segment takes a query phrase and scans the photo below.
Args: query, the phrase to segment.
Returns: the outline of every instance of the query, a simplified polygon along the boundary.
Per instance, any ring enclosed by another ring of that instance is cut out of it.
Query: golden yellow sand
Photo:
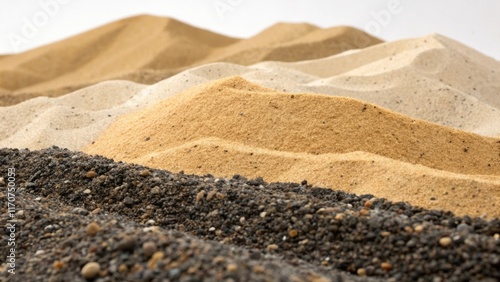
[[[125,79],[148,84],[156,82],[190,67],[216,61],[250,64],[265,60],[296,61],[324,57],[350,49],[367,47],[382,41],[354,28],[342,27],[323,29],[307,24],[279,24],[249,39],[237,39],[224,36],[191,26],[172,19],[149,16],[137,16],[112,23],[68,39],[17,55],[6,56],[0,60],[0,88],[5,89],[0,94],[0,106],[11,105],[36,96],[58,96],[97,82],[113,79]]]
[[[485,213],[498,217],[498,202],[500,167],[500,139],[484,137],[408,117],[355,99],[314,94],[293,94],[280,92],[251,83],[239,77],[232,77],[189,89],[158,104],[137,112],[123,116],[110,126],[95,142],[84,149],[87,153],[98,154],[124,161],[145,164],[168,169],[192,169],[193,173],[210,173],[217,175],[237,174],[254,176],[263,175],[267,181],[296,181],[304,177],[312,183],[349,191],[348,183],[367,183],[356,191],[396,200],[405,200],[426,207],[448,209],[460,214],[479,215]],[[446,200],[458,189],[463,194],[470,195],[470,199],[458,205]],[[217,140],[218,145],[207,144],[205,140]],[[220,151],[214,146],[234,148]],[[373,160],[374,169],[367,169]],[[346,177],[342,182],[333,180]],[[434,200],[426,199],[433,194]],[[384,165],[375,165],[375,161]],[[173,167],[177,163],[183,165]]]

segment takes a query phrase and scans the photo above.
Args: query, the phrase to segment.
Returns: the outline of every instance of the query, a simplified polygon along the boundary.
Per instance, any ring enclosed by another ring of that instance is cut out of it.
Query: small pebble
[[[364,268],[360,268],[358,269],[357,270],[357,274],[360,276],[366,276],[366,270]]]
[[[225,262],[225,258],[221,256],[216,256],[216,257],[212,259],[212,263],[215,264],[221,263]]]
[[[117,248],[117,249],[123,252],[133,252],[136,246],[136,240],[134,237],[128,236],[126,236],[118,243]]]
[[[118,268],[118,272],[124,274],[128,272],[128,266],[124,264],[120,264]]]
[[[95,236],[101,229],[100,225],[95,222],[91,222],[91,223],[87,225],[86,229],[86,233],[90,236]]]
[[[90,262],[86,264],[85,264],[81,270],[81,275],[86,279],[92,279],[98,276],[98,275],[100,271],[100,265],[96,262]]]
[[[198,192],[196,196],[196,202],[198,202],[202,201],[205,194],[205,191],[203,190],[199,192]]]
[[[295,238],[298,234],[298,231],[294,229],[293,229],[289,231],[289,235],[291,238]]]
[[[207,201],[208,201],[212,200],[215,196],[217,192],[212,190],[213,191],[208,192],[207,197],[206,196]]]
[[[236,264],[232,263],[230,264],[228,264],[226,268],[228,270],[226,271],[233,272],[234,272],[238,270],[238,266]]]
[[[415,232],[418,233],[422,232],[424,230],[424,226],[420,225],[416,225],[414,229]]]
[[[382,262],[381,264],[381,268],[386,271],[390,271],[392,268],[392,264],[388,262]]]
[[[150,176],[150,171],[147,169],[143,169],[145,170],[140,171],[139,175],[143,177]]]
[[[91,194],[91,190],[89,189],[85,189],[83,192],[83,194]]]
[[[380,231],[380,235],[383,237],[387,237],[391,235],[391,233],[386,231],[382,231],[381,233]]]
[[[154,194],[155,195],[160,193],[161,191],[160,187],[156,186],[152,188],[151,189],[151,194]]]
[[[97,175],[98,174],[94,171],[92,170],[88,172],[87,171],[86,176],[88,178],[95,178]]]
[[[269,251],[273,251],[278,249],[279,247],[279,246],[275,244],[271,244],[267,246],[267,250]]]
[[[155,252],[149,260],[148,263],[148,269],[156,269],[157,267],[158,262],[162,260],[164,256],[164,253],[160,251],[156,252]]]
[[[142,248],[144,255],[148,258],[152,256],[157,250],[157,244],[151,241],[146,241],[148,242],[144,242]]]
[[[73,213],[81,215],[88,215],[89,213],[86,209],[78,207],[76,209],[75,207],[72,211]]]
[[[63,268],[65,265],[65,263],[59,260],[56,260],[55,262],[54,260],[53,267],[55,270],[59,270]]]
[[[448,246],[452,243],[452,239],[449,237],[444,237],[439,240],[439,244],[443,247],[447,247]]]

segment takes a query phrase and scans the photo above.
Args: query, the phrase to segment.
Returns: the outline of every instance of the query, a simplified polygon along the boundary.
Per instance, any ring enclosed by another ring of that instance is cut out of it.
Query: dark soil
[[[16,168],[16,197],[18,228],[16,232],[17,248],[16,275],[9,275],[5,264],[1,265],[2,279],[10,281],[83,281],[82,267],[89,262],[98,262],[101,271],[97,273],[95,281],[197,281],[201,280],[254,281],[371,281],[367,279],[387,281],[500,281],[500,219],[487,221],[479,218],[457,217],[449,212],[421,209],[402,202],[394,203],[368,195],[357,196],[339,191],[311,187],[306,183],[266,183],[260,179],[248,180],[240,176],[227,179],[173,173],[141,166],[114,162],[108,159],[56,148],[37,151],[0,149],[0,171],[6,180],[9,166]],[[2,223],[8,220],[6,190],[2,188]],[[8,252],[7,240],[10,233],[5,231],[0,249],[4,254]]]

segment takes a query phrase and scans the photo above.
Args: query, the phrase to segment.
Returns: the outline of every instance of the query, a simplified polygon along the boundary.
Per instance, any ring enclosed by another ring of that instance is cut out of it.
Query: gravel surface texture
[[[357,196],[340,191],[311,187],[305,180],[301,183],[267,183],[259,179],[249,179],[236,175],[231,179],[173,173],[120,162],[55,147],[38,151],[0,149],[0,170],[5,179],[0,179],[4,188],[8,169],[14,166],[16,173],[17,267],[15,276],[8,274],[6,264],[1,265],[1,281],[181,281],[217,280],[242,281],[500,281],[500,219],[486,220],[466,216],[458,217],[449,212],[421,209],[402,202],[394,203],[368,195]],[[3,235],[2,254],[8,252],[7,241],[9,234],[7,229]],[[2,222],[9,220],[6,205],[2,204]],[[7,193],[3,188],[0,197],[5,204]]]

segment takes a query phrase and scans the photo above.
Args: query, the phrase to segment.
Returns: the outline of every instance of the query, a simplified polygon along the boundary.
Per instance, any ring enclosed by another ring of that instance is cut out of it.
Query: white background
[[[307,22],[322,27],[349,25],[374,33],[375,29],[366,29],[370,25],[376,24],[381,28],[375,35],[384,40],[391,41],[404,38],[417,37],[432,33],[439,33],[463,43],[498,60],[500,59],[500,1],[496,0],[327,0],[0,0],[0,54],[13,53],[26,50],[66,38],[98,26],[126,17],[139,14],[148,14],[172,17],[195,26],[235,37],[249,37],[277,22]],[[35,25],[37,16],[36,32],[28,33],[29,37],[23,35],[23,28],[27,20]],[[52,2],[57,4],[58,9],[49,16],[40,3]],[[399,2],[398,13],[392,13],[388,19],[388,4],[392,1]],[[25,39],[12,44],[12,37]]]

